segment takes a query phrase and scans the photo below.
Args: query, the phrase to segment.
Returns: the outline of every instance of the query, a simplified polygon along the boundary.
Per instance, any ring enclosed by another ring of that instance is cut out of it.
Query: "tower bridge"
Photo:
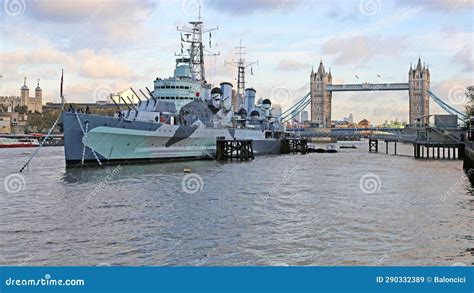
[[[420,57],[415,68],[410,67],[408,74],[408,83],[378,83],[374,84],[370,83],[352,84],[332,84],[332,74],[330,70],[327,73],[321,60],[317,72],[312,71],[310,75],[311,122],[318,128],[331,128],[332,102],[332,92],[360,91],[395,91],[404,90],[409,92],[409,123],[414,124],[420,121],[424,124],[428,122],[430,110],[429,111],[430,89],[430,75],[429,68],[421,63]]]
[[[333,92],[363,91],[408,91],[409,101],[409,123],[412,125],[418,125],[421,121],[422,125],[428,125],[430,114],[430,98],[449,114],[457,116],[459,120],[464,121],[468,118],[467,115],[452,107],[435,94],[430,89],[430,73],[429,68],[421,63],[420,57],[415,68],[410,65],[407,83],[371,83],[349,84],[333,84],[331,71],[326,72],[321,60],[317,71],[312,70],[310,76],[310,92],[288,109],[278,116],[279,121],[288,121],[294,118],[304,109],[311,104],[311,120],[312,128],[331,128],[332,104],[332,96]]]

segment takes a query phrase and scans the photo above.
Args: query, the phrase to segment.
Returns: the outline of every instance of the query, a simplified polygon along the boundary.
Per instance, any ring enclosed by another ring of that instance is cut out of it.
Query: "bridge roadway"
[[[326,85],[326,91],[334,92],[347,91],[383,91],[404,90],[409,90],[409,83],[378,83],[374,84],[370,83],[363,83],[361,84],[332,84]]]

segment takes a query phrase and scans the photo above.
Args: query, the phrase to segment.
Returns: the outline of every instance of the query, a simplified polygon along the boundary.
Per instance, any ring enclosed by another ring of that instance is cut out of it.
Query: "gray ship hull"
[[[62,119],[66,165],[97,165],[99,160],[103,164],[171,161],[205,159],[213,159],[215,154],[215,145],[217,137],[225,137],[225,139],[251,139],[255,155],[277,154],[280,150],[280,140],[271,138],[266,139],[263,132],[255,130],[224,128],[219,129],[209,128],[201,128],[197,126],[183,126],[137,121],[130,121],[114,117],[93,115],[81,113],[64,112]]]

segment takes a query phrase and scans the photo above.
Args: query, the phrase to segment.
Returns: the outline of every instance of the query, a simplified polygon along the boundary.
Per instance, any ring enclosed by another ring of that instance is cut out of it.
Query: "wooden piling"
[[[231,160],[236,159],[242,161],[247,160],[254,159],[254,155],[253,151],[252,140],[226,140],[221,138],[217,138],[216,143],[216,159],[221,161],[226,160]]]
[[[455,143],[451,142],[447,143],[443,142],[414,142],[414,157],[424,159],[422,158],[431,159],[462,159],[465,147],[465,143]]]
[[[298,153],[305,154],[308,152],[308,148],[307,141],[306,139],[298,138],[285,138],[281,140],[280,149],[280,154]]]
[[[370,138],[369,141],[369,152],[376,152],[377,154],[378,150],[378,141],[379,140],[375,139]]]

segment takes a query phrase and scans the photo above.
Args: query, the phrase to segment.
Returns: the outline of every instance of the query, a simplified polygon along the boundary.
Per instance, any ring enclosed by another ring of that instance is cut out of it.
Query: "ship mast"
[[[205,33],[209,33],[209,46],[211,46],[211,42],[212,32],[218,29],[218,27],[208,29],[204,28],[203,23],[201,19],[200,6],[199,8],[199,16],[198,21],[192,21],[188,23],[192,26],[190,27],[177,27],[177,30],[185,33],[186,39],[181,34],[181,42],[190,43],[189,48],[187,53],[189,56],[189,60],[190,70],[192,74],[193,79],[206,83],[205,75],[204,56],[207,55],[219,55],[219,53],[216,54],[208,51],[205,48],[202,41],[203,40],[202,35]],[[183,56],[187,55],[183,51],[183,43],[182,45],[181,54],[175,54],[178,56]]]
[[[240,56],[239,57],[238,61],[226,62],[224,63],[238,68],[237,89],[237,109],[243,108],[244,95],[245,87],[245,69],[255,64],[259,65],[258,64],[258,60],[254,62],[246,62],[245,57],[246,53],[245,49],[247,48],[242,46],[242,42],[240,39],[240,43],[238,47],[234,47],[238,50],[236,54]]]

